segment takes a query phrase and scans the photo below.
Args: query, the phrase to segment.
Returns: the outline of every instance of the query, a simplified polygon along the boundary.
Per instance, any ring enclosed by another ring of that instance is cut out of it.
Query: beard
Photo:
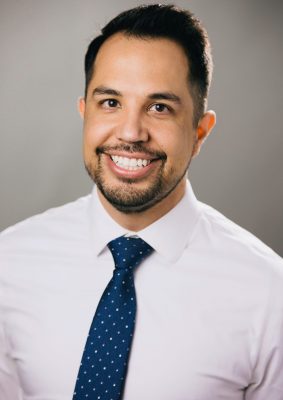
[[[89,175],[108,202],[117,210],[126,214],[143,212],[156,205],[170,194],[182,180],[188,170],[190,159],[185,169],[179,176],[175,176],[173,168],[164,175],[165,163],[167,158],[165,153],[148,151],[137,144],[114,147],[100,147],[96,149],[96,154],[99,159],[95,168],[91,162],[85,163],[85,167]],[[142,152],[155,159],[161,160],[161,165],[154,178],[149,179],[148,186],[143,189],[135,187],[136,180],[127,178],[119,178],[120,183],[115,187],[108,182],[103,169],[102,155],[110,150],[115,150],[131,152]]]

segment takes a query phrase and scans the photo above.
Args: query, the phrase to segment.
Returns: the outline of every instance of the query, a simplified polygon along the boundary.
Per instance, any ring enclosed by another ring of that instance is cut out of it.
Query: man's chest
[[[171,280],[166,279],[148,283],[143,279],[137,279],[136,283],[138,308],[137,320],[125,389],[124,400],[167,400],[206,400],[212,398],[238,400],[243,399],[243,389],[249,384],[251,369],[254,335],[253,315],[243,301],[228,301],[235,296],[230,290],[210,290],[206,287],[199,286],[195,279],[187,281],[179,277]],[[93,278],[92,283],[75,285],[74,279],[66,276],[66,285],[50,287],[30,287],[28,291],[19,292],[7,316],[7,330],[20,379],[26,398],[71,399],[89,327],[105,283],[96,281],[90,272],[89,280]]]

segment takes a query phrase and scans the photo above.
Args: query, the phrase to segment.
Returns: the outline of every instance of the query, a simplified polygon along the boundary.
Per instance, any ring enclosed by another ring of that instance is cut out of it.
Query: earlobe
[[[85,101],[84,97],[79,97],[78,102],[77,100],[77,105],[78,111],[82,119],[84,119],[85,109]]]
[[[193,157],[194,157],[199,154],[202,145],[211,132],[216,123],[216,115],[214,111],[210,110],[203,115],[203,116],[200,120],[196,131],[197,135],[193,153]]]

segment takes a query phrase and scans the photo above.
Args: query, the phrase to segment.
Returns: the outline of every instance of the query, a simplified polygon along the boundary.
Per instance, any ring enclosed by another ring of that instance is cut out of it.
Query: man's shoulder
[[[85,223],[87,210],[90,197],[90,195],[87,195],[76,200],[57,207],[51,208],[39,214],[34,215],[3,230],[0,234],[0,251],[11,246],[15,249],[32,242],[33,246],[43,240],[64,234],[65,235],[77,229],[77,227]]]
[[[280,273],[283,273],[283,259],[268,246],[252,233],[237,224],[212,207],[200,202],[201,216],[199,220],[200,231],[198,230],[206,242],[208,247],[215,254],[213,255],[228,259],[231,264],[237,264],[241,263],[246,267],[248,265],[259,269],[267,265],[273,265],[276,271],[279,268]]]

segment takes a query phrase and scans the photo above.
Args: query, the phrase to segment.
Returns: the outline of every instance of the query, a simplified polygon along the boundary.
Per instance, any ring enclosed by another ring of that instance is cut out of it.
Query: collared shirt
[[[123,400],[283,400],[283,264],[281,258],[251,234],[230,221],[212,208],[197,201],[188,183],[185,195],[174,209],[137,234],[156,250],[134,273],[138,307],[136,325]],[[132,234],[117,224],[103,209],[94,187],[93,193],[74,202],[33,217],[2,232],[0,245],[0,400],[71,400],[84,346],[97,304],[113,272],[113,258],[106,245],[111,240],[121,235]]]

